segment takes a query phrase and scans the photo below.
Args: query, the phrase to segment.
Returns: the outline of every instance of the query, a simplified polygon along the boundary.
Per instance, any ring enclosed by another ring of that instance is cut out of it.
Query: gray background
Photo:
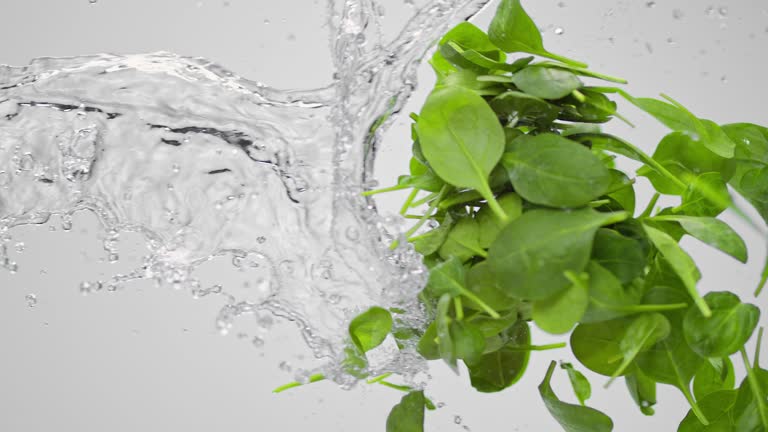
[[[77,288],[80,281],[101,278],[126,269],[142,255],[141,239],[125,235],[121,242],[122,260],[116,265],[105,264],[94,216],[80,213],[71,232],[28,227],[14,230],[14,238],[25,243],[25,250],[17,256],[19,274],[0,273],[0,431],[311,431],[382,430],[387,411],[400,395],[384,387],[343,391],[325,382],[274,397],[269,390],[291,379],[291,374],[278,367],[279,362],[300,363],[303,350],[296,331],[289,325],[277,325],[264,348],[255,349],[248,338],[217,336],[212,320],[223,299],[193,299],[186,293],[139,283],[122,292],[81,297]],[[102,52],[127,53],[163,50],[210,58],[246,77],[280,88],[307,88],[327,84],[332,74],[322,0],[284,0],[280,2],[233,0],[98,0],[0,0],[0,63],[23,65],[34,57],[79,55]],[[755,0],[708,2],[689,0],[646,2],[550,0],[524,3],[543,31],[550,50],[587,61],[594,69],[627,78],[635,95],[652,95],[666,91],[701,115],[721,122],[748,121],[767,124],[764,54],[768,45],[768,2]],[[456,414],[474,431],[558,431],[541,404],[535,389],[550,359],[569,359],[567,351],[534,353],[527,376],[514,388],[497,395],[476,394],[463,377],[455,377],[437,362],[429,393],[447,406],[428,417],[429,431],[462,430],[453,420]],[[756,282],[765,251],[760,237],[730,215],[726,218],[748,240],[752,262],[746,267],[691,240],[683,243],[701,264],[703,290],[738,289],[746,299]],[[603,378],[595,378],[593,404],[613,416],[617,431],[674,430],[685,408],[681,397],[675,390],[663,389],[656,417],[645,418],[636,412],[620,381],[607,391],[602,389]],[[409,149],[407,120],[397,120],[386,137],[376,173],[382,184],[390,184],[404,168]],[[618,125],[613,129],[650,151],[665,129],[624,104],[621,111],[639,125],[636,131]],[[224,263],[213,263],[201,271],[210,282],[237,283],[237,274]],[[408,11],[398,0],[384,1],[386,24],[395,29]],[[427,65],[421,70],[420,88],[409,105],[416,112],[433,81]],[[395,209],[403,197],[394,195],[378,200],[383,211]],[[555,389],[562,398],[574,400],[561,373]],[[475,20],[484,29],[493,12],[494,4]],[[38,303],[29,308],[25,295],[36,294]],[[537,344],[560,339],[537,334]],[[645,187],[639,201],[643,204],[649,195]],[[755,302],[766,305],[765,296]]]

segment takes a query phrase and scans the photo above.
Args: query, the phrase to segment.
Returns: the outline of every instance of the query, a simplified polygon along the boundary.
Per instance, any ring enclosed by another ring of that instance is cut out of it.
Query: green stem
[[[412,207],[417,207],[426,203],[438,196],[438,193],[430,193],[429,195],[411,203],[408,207],[414,208]]]
[[[388,372],[373,378],[366,381],[367,384],[373,384],[378,383],[378,382],[390,377],[393,374],[390,372]]]
[[[507,223],[509,220],[509,218],[504,211],[497,201],[494,195],[489,186],[485,185],[486,189],[485,193],[482,191],[480,192],[486,200],[490,209],[493,211],[503,224]]]
[[[376,382],[379,384],[396,390],[397,390],[408,393],[409,392],[413,390],[413,388],[408,386],[395,384],[384,380],[381,380]]]
[[[686,386],[682,386],[680,388],[692,411],[702,425],[706,426],[710,425],[708,420],[694,399],[691,393],[690,394],[690,389]]]
[[[646,218],[650,216],[653,210],[653,209],[657,202],[660,197],[660,195],[657,191],[652,197],[645,209],[638,217],[638,219]]]
[[[428,209],[423,217],[410,229],[405,233],[405,238],[410,238],[430,217],[430,213],[432,213],[435,208],[442,197],[444,196],[448,189],[448,185],[444,185],[438,195],[436,199],[432,201]],[[399,244],[398,240],[395,240],[390,246],[390,250],[394,250]]]
[[[464,287],[462,287],[460,291],[461,294],[474,302],[490,316],[495,319],[499,319],[500,317],[499,313],[497,312],[478,297],[471,291]]]
[[[410,207],[411,204],[418,194],[419,193],[419,189],[414,188],[409,195],[399,212],[400,215],[405,215],[405,214]]]
[[[758,331],[756,346],[754,358],[754,368],[758,368],[760,367],[760,363],[759,361],[762,342],[763,333],[764,331],[764,327],[760,327]]]
[[[629,178],[629,183],[623,184],[618,185],[613,188],[608,189],[604,194],[604,195],[608,195],[614,193],[631,186],[635,184],[636,183],[636,179],[635,178],[631,178],[630,180]]]
[[[685,303],[676,303],[672,304],[647,304],[628,306],[615,306],[605,305],[606,308],[617,311],[624,312],[658,312],[675,310],[684,309],[688,307],[689,305]]]
[[[407,214],[402,216],[406,219],[415,219],[419,220],[425,216],[426,215]],[[427,215],[428,218],[432,218],[436,216],[436,214],[431,214],[433,215]]]
[[[371,196],[377,194],[388,192],[401,190],[409,188],[411,186],[401,185],[397,185],[393,186],[384,188],[362,192],[362,196]]]
[[[566,64],[579,68],[587,68],[588,64],[575,60],[571,59],[567,57],[546,51],[542,51],[540,52],[531,52],[531,54],[539,55],[543,57],[548,58],[559,61]]]
[[[543,351],[563,348],[567,346],[565,342],[552,344],[544,345],[523,345],[512,347],[505,347],[504,349],[505,351],[520,352],[539,351]]]
[[[469,190],[451,196],[440,202],[438,206],[439,210],[444,210],[455,205],[475,201],[481,199],[482,195],[475,190]]]
[[[571,93],[575,99],[576,99],[580,102],[583,103],[586,101],[586,97],[584,94],[577,90],[573,90]]]
[[[458,297],[454,297],[454,304],[456,316],[457,320],[462,321],[464,318],[464,314],[462,302],[460,296],[456,296]]]
[[[754,371],[750,364],[747,354],[743,347],[739,350],[747,373],[747,378],[752,392],[756,402],[763,427],[768,430],[768,410],[766,407],[765,397],[762,393],[760,384],[754,373]]]
[[[280,393],[286,390],[304,385],[306,384],[313,383],[326,379],[323,374],[314,374],[309,377],[309,381],[307,383],[303,383],[296,381],[280,386],[273,390],[273,393]]]
[[[604,200],[596,200],[589,203],[588,205],[593,208],[596,208],[610,203],[610,200],[606,199],[602,199]]]
[[[614,116],[625,123],[629,126],[633,128],[636,126],[629,120],[618,112],[616,112],[612,115]]]

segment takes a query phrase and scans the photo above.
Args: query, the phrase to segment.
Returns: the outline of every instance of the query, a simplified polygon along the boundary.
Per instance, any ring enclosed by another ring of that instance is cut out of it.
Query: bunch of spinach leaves
[[[502,0],[487,33],[465,21],[442,37],[430,62],[439,79],[419,114],[412,114],[412,154],[408,174],[401,176],[396,187],[380,190],[413,189],[401,212],[427,207],[407,236],[430,270],[428,283],[420,296],[433,321],[425,328],[408,328],[397,316],[404,311],[374,307],[356,318],[350,326],[349,369],[365,377],[365,352],[378,346],[391,332],[402,347],[409,343],[427,360],[441,359],[455,370],[461,361],[468,367],[470,384],[480,392],[499,392],[515,384],[525,372],[531,351],[565,346],[531,344],[530,324],[552,334],[570,335],[569,346],[583,366],[612,380],[623,377],[629,394],[644,414],[653,415],[657,383],[678,387],[691,406],[677,431],[768,431],[768,371],[759,365],[758,352],[751,363],[744,347],[757,326],[761,310],[728,291],[700,295],[696,286],[701,276],[694,260],[678,245],[682,237],[690,235],[740,261],[747,262],[746,244],[730,226],[715,217],[733,205],[727,184],[743,196],[768,220],[768,128],[746,123],[722,125],[698,117],[675,100],[634,97],[620,88],[585,84],[589,78],[621,84],[623,80],[588,70],[586,65],[545,50],[539,30],[517,0]],[[613,423],[607,415],[584,404],[591,394],[590,382],[570,364],[563,364],[580,403],[562,403],[548,385],[556,367],[552,363],[539,389],[543,402],[565,431],[612,431]],[[610,95],[618,94],[671,129],[650,156],[625,140],[602,132],[599,125],[620,116]],[[409,393],[390,411],[387,432],[423,431],[424,410],[432,405],[420,390],[389,384]],[[618,155],[643,163],[637,174],[648,179],[658,192],[644,210],[637,209],[633,178],[613,166]],[[748,373],[737,388],[731,358],[738,354]],[[679,196],[679,206],[655,210],[658,194]],[[758,295],[768,276],[767,269],[754,295]],[[433,229],[419,231],[429,220]]]

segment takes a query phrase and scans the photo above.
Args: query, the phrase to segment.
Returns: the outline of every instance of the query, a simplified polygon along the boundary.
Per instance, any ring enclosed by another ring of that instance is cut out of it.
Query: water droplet
[[[296,35],[293,33],[289,33],[286,38],[287,40],[292,42],[296,40]]]
[[[98,0],[88,0],[90,4],[94,4],[98,3]]]
[[[673,18],[677,20],[679,20],[683,18],[684,16],[684,14],[682,10],[678,9],[674,9],[672,13]]]
[[[25,297],[26,302],[28,307],[32,308],[36,306],[38,302],[37,298],[35,294],[27,294]]]
[[[443,402],[440,402],[436,404],[437,408],[442,408],[446,406],[447,405]]]
[[[69,231],[72,229],[73,225],[71,215],[67,214],[61,216],[61,228],[65,231]]]
[[[16,262],[12,262],[12,261],[5,264],[5,268],[9,271],[10,274],[15,274],[18,270],[18,265]]]
[[[653,53],[653,49],[652,45],[648,42],[645,42],[645,47],[649,54],[651,54]]]
[[[25,243],[23,242],[19,242],[15,244],[15,251],[18,253],[22,253],[25,249]]]
[[[676,43],[676,41],[672,38],[670,37],[666,39],[666,42],[671,45],[675,45]]]
[[[172,171],[175,173],[179,173],[181,168],[179,164],[174,163],[172,166]]]
[[[723,6],[718,9],[719,16],[722,18],[723,18],[727,17],[728,13],[728,8]]]
[[[115,253],[110,253],[108,256],[108,260],[110,263],[114,263],[118,261],[119,259],[119,254]]]
[[[263,24],[268,25],[272,22],[268,19],[264,19],[263,22]]]
[[[721,83],[726,84],[728,81],[727,76],[723,75],[720,79]]]
[[[557,6],[561,8],[567,7],[566,6],[565,2],[558,2]]]
[[[252,344],[257,348],[259,348],[263,347],[265,342],[264,341],[261,337],[257,336],[254,336],[252,340]]]
[[[263,236],[258,236],[256,240],[259,244],[264,244],[267,240],[267,238]]]
[[[93,287],[91,283],[86,281],[82,281],[79,287],[81,295],[87,295],[93,292]]]
[[[461,416],[456,415],[455,417],[454,415],[454,423],[456,424],[460,424],[462,423],[462,419]]]
[[[557,35],[561,35],[564,34],[564,29],[561,27],[557,27],[554,29],[554,33]]]
[[[646,7],[651,8],[655,7],[656,6],[656,2],[654,1],[650,1],[646,2]]]
[[[292,368],[290,364],[286,361],[281,361],[278,366],[282,370],[288,372],[292,371]]]

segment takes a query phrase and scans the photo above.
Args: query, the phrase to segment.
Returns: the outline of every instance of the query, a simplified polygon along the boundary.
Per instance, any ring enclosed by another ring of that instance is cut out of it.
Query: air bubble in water
[[[267,240],[268,239],[264,236],[260,236],[256,238],[256,241],[260,244],[264,244]]]
[[[283,361],[279,363],[278,367],[282,370],[288,372],[292,371],[292,367],[287,361]]]
[[[37,297],[35,294],[27,294],[25,297],[26,302],[28,307],[32,308],[36,306],[38,302]]]
[[[259,348],[263,347],[265,342],[264,341],[261,337],[257,336],[254,336],[252,340],[252,343],[255,347]]]
[[[457,424],[461,424],[462,422],[462,417],[458,415],[454,416],[454,423]]]
[[[21,253],[24,252],[25,248],[25,243],[23,242],[17,242],[15,245],[15,250],[17,253]]]
[[[727,17],[728,13],[728,11],[727,7],[723,7],[725,6],[718,8],[718,12],[720,17],[723,18]]]
[[[561,35],[564,34],[564,29],[561,27],[557,27],[554,29],[554,33],[557,35]]]

